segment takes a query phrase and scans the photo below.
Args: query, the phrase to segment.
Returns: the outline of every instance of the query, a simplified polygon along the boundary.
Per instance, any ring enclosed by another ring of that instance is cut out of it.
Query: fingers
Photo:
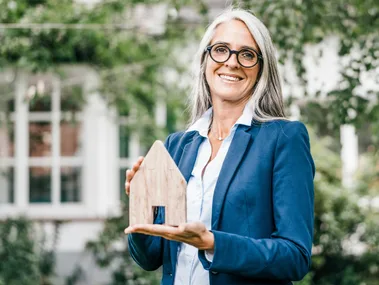
[[[198,236],[202,229],[201,227],[200,231],[197,227],[193,228],[198,231],[191,230],[191,224],[187,224],[183,223],[178,226],[174,226],[158,224],[139,224],[129,227],[125,229],[125,233],[129,233],[136,232],[150,235],[161,236],[166,238],[170,238],[174,237],[178,239],[183,238],[189,238],[193,237]]]
[[[151,224],[139,224],[141,225],[136,225],[128,227],[124,232],[127,234],[130,233],[134,233],[136,232],[150,235],[168,237],[174,235],[180,235],[180,233],[176,227],[169,226],[165,225]]]
[[[140,156],[142,157],[139,157],[135,164],[133,166],[131,170],[127,170],[126,174],[126,178],[127,182],[130,182],[134,176],[135,174],[139,169],[144,159],[144,157]]]
[[[139,167],[140,167],[144,159],[143,155],[142,157],[141,155],[137,160],[137,161],[133,167],[133,168],[137,167],[136,170],[137,171]]]
[[[132,170],[127,169],[129,170],[126,170],[126,175],[125,173],[126,178],[125,185],[125,191],[128,196],[130,192],[130,182],[134,175],[131,171]]]
[[[130,182],[125,182],[125,192],[128,196],[130,193]]]
[[[208,230],[204,224],[200,222],[195,222],[191,223],[185,223],[181,224],[176,227],[174,226],[155,224],[139,224],[130,226],[124,230],[125,234],[138,233],[154,236],[159,236],[164,238],[168,240],[172,240],[189,244],[199,249],[206,250],[214,250],[214,234]]]
[[[130,192],[130,183],[134,176],[136,172],[137,172],[141,165],[144,159],[144,157],[142,156],[140,156],[137,161],[133,166],[131,170],[130,169],[126,170],[125,176],[126,180],[125,185],[125,191],[128,196]]]

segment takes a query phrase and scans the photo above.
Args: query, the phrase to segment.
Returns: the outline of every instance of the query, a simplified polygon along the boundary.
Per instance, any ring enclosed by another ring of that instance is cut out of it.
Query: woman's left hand
[[[200,222],[193,222],[191,223],[187,223],[181,224],[177,227],[167,225],[153,224],[140,224],[128,227],[124,230],[125,234],[134,233],[140,233],[148,235],[156,236],[160,236],[166,239],[175,241],[182,242],[189,244],[201,250],[214,250],[214,237],[213,233],[206,229],[205,225]]]

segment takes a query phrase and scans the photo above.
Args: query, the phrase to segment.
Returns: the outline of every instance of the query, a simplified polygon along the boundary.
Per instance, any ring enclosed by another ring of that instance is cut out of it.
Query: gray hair
[[[208,58],[205,52],[206,48],[210,43],[218,25],[231,20],[237,20],[241,21],[246,25],[256,42],[261,52],[263,59],[263,67],[261,64],[258,78],[247,105],[253,112],[255,121],[264,122],[279,119],[285,119],[282,91],[275,54],[275,49],[268,31],[262,22],[252,14],[247,11],[241,9],[229,8],[217,17],[208,27],[201,41],[197,52],[195,56],[193,70],[194,79],[194,84],[189,100],[189,107],[191,110],[191,124],[201,117],[204,112],[212,106],[210,93],[205,76],[205,70]]]

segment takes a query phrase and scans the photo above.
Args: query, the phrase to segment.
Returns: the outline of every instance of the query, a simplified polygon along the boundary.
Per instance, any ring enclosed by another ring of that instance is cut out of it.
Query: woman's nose
[[[239,63],[237,59],[237,54],[231,54],[230,58],[225,62],[225,65],[231,68],[238,68],[240,67]]]

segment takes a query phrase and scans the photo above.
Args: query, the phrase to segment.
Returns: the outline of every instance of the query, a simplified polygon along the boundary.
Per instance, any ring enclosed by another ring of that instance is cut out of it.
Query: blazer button
[[[169,273],[169,276],[172,277],[174,275],[171,273]]]
[[[219,273],[215,271],[211,271],[211,273],[215,275]]]

